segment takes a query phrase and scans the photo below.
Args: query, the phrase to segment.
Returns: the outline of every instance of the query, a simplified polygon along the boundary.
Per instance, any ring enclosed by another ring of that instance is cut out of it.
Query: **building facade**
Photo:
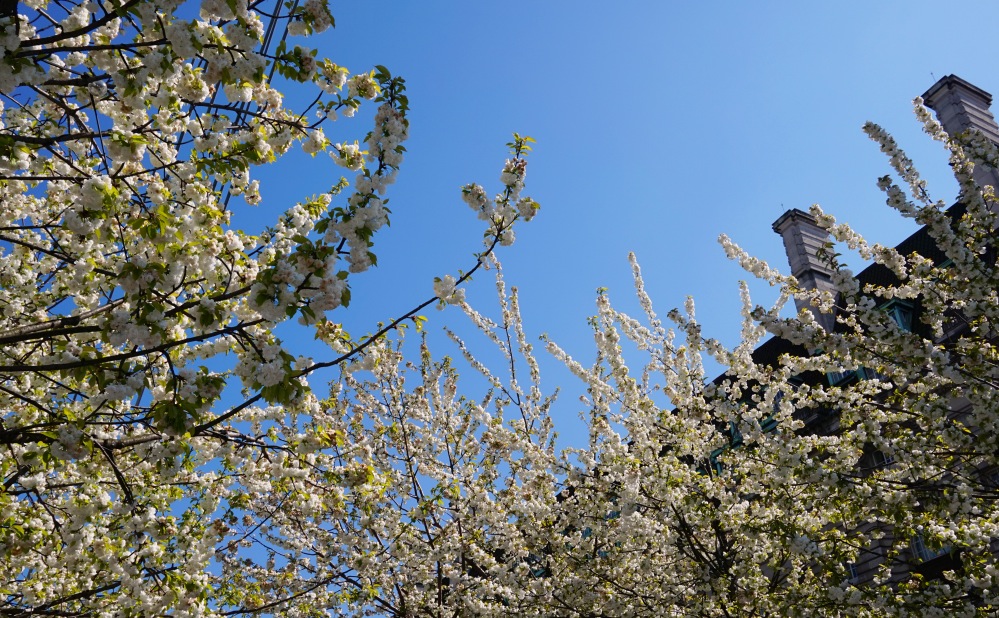
[[[825,256],[831,240],[828,234],[809,213],[794,209],[784,212],[773,224],[773,229],[783,240],[791,273],[804,288],[834,292],[833,269]],[[977,132],[999,145],[999,127],[990,109],[992,95],[953,74],[938,81],[922,95],[923,103],[934,112],[944,129],[951,135]],[[946,572],[959,570],[961,566],[960,548],[946,547],[933,548],[916,536],[905,553],[894,558],[891,565],[892,578],[899,582],[917,574],[924,578],[942,578]],[[890,534],[883,541],[871,547],[858,562],[846,565],[851,579],[860,586],[871,579],[886,560],[886,550],[891,544]],[[915,253],[939,265],[944,264],[947,256],[936,245],[927,228],[923,227],[895,247],[904,257]],[[920,327],[918,302],[910,301],[886,302],[880,307],[891,316],[900,329],[911,331]],[[780,354],[809,354],[808,350],[773,337],[759,347],[754,355],[757,362],[772,364]],[[803,378],[807,380],[823,380],[830,386],[848,386],[852,382],[878,377],[875,370],[861,367],[855,370]],[[873,263],[856,275],[860,285],[890,286],[898,283],[889,268]],[[828,434],[838,431],[837,414],[824,415],[811,413],[803,420],[806,433]],[[870,474],[895,463],[891,456],[874,449],[868,449],[861,461],[861,474]],[[999,187],[999,170],[982,164],[974,169],[974,180],[982,187]],[[958,337],[966,326],[956,319],[953,327],[934,339],[937,344]],[[970,472],[987,480],[985,485],[999,486],[999,473],[993,469],[977,469]],[[815,314],[819,324],[829,332],[838,328],[834,314]],[[959,198],[946,212],[956,222],[965,211]],[[956,400],[952,406],[954,418],[959,419],[969,409],[966,401]],[[807,307],[802,301],[796,300],[798,311]],[[993,552],[999,549],[993,541]]]

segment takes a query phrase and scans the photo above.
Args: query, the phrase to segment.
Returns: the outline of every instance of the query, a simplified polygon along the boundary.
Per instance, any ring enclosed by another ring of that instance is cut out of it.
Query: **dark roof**
[[[927,227],[925,225],[894,248],[902,255],[908,256],[914,253],[929,259],[938,264],[946,259],[945,254],[937,246],[930,234]],[[857,274],[857,279],[862,287],[867,284],[884,287],[895,285],[900,283],[887,267],[879,264],[872,264]],[[953,221],[957,221],[966,211],[965,205],[959,202],[951,206],[946,213]]]
[[[757,364],[777,368],[781,356],[785,354],[802,357],[810,354],[805,347],[777,337],[771,337],[754,350],[752,357]],[[938,248],[925,225],[894,247],[905,257],[914,253],[929,259],[938,264],[946,259],[944,252]],[[862,287],[867,284],[884,287],[895,285],[901,283],[888,268],[879,264],[871,264],[856,276]],[[946,214],[955,222],[967,212],[964,203],[958,202],[947,209]],[[815,376],[801,376],[806,382],[811,383]],[[715,383],[720,382],[726,375],[722,374],[715,379]]]
[[[754,350],[752,354],[753,361],[759,365],[763,365],[774,368],[778,366],[780,357],[785,354],[793,356],[808,356],[808,351],[804,346],[793,344],[787,340],[775,337],[772,337],[766,341]]]
[[[752,354],[753,361],[759,365],[775,368],[779,366],[781,356],[786,355],[797,357],[805,357],[809,355],[808,349],[801,345],[791,343],[785,339],[774,337],[770,337],[755,349]],[[824,379],[823,375],[816,372],[810,372],[797,377],[805,383],[814,384]],[[712,380],[716,384],[723,382],[728,375],[726,371]]]

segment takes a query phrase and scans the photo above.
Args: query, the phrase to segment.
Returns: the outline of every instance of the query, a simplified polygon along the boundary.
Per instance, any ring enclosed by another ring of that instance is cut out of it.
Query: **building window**
[[[844,565],[846,569],[849,581],[853,583],[857,582],[859,578],[859,572],[856,563],[852,562],[846,562]]]
[[[909,303],[904,301],[892,300],[882,308],[893,320],[900,330],[911,332],[912,328],[913,314],[913,306]]]
[[[857,372],[854,370],[846,370],[839,372],[829,372],[827,376],[830,386],[843,386],[857,377]]]
[[[917,535],[912,538],[910,545],[914,559],[918,562],[926,562],[947,554],[951,551],[949,546],[943,546],[935,550],[928,547],[922,535]]]
[[[879,468],[883,468],[891,466],[895,461],[893,456],[882,451],[877,450],[873,452],[872,457],[874,467]]]
[[[888,377],[877,370],[867,367],[863,367],[857,371],[859,378],[866,380],[875,380],[888,381]]]

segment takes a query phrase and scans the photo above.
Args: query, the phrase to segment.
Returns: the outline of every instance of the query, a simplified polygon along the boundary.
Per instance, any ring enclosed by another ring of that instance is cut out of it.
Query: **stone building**
[[[990,110],[992,95],[952,74],[938,81],[922,95],[925,105],[933,110],[946,131],[953,136],[970,130],[977,131],[999,145],[999,126]],[[832,270],[821,254],[830,238],[810,214],[793,208],[782,214],[773,224],[773,230],[783,238],[791,272],[803,286],[821,290],[833,290]],[[917,538],[903,557],[891,566],[894,578],[900,580],[915,572],[925,577],[940,577],[942,573],[960,567],[960,553],[946,549],[933,551]],[[939,264],[946,259],[924,226],[895,247],[902,255],[919,254]],[[753,355],[757,362],[773,365],[781,354],[807,355],[807,350],[773,337],[760,346]],[[884,545],[871,548],[865,560],[848,566],[852,578],[859,584],[869,581],[884,558]],[[901,329],[909,330],[918,327],[918,308],[907,302],[894,301],[883,306]],[[830,385],[847,385],[851,382],[875,377],[870,369],[862,368],[855,371],[806,377],[806,380],[825,380]],[[862,284],[890,285],[896,282],[891,272],[884,266],[872,264],[856,275]],[[803,419],[807,431],[817,433],[837,431],[836,415],[813,414]],[[861,467],[870,471],[893,464],[892,458],[871,449],[861,461]],[[999,187],[999,170],[979,165],[973,174],[979,185]],[[826,330],[836,328],[834,315],[820,314],[815,317]],[[960,218],[965,207],[958,201],[946,211],[953,218]],[[959,322],[951,332],[945,332],[939,342],[959,334],[961,327]],[[961,403],[953,410],[956,417],[961,416]],[[978,471],[983,474],[991,473],[999,481],[999,474],[989,471]]]

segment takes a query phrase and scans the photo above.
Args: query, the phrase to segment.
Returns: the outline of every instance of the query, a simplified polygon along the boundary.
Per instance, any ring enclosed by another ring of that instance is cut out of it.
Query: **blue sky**
[[[593,355],[585,318],[593,313],[594,289],[607,286],[616,305],[634,308],[627,253],[636,252],[660,314],[694,296],[707,333],[733,344],[738,336],[738,281],[747,276],[724,256],[715,239],[724,231],[758,256],[780,266],[785,262],[782,242],[769,226],[784,210],[818,204],[879,242],[897,243],[915,229],[887,208],[874,180],[888,171],[887,161],[859,129],[869,119],[884,125],[913,157],[936,197],[950,202],[957,193],[941,146],[923,135],[911,112],[911,99],[951,72],[991,92],[999,92],[990,32],[999,21],[999,4],[984,2],[935,2],[562,2],[560,1],[334,3],[337,28],[313,41],[322,54],[356,72],[381,64],[407,79],[412,108],[409,150],[397,184],[391,188],[392,227],[377,235],[378,268],[353,280],[354,305],[337,315],[356,335],[430,297],[433,277],[469,268],[481,245],[482,225],[460,200],[459,185],[477,181],[495,193],[508,139],[514,130],[538,140],[528,171],[527,192],[543,205],[538,218],[519,228],[517,244],[500,252],[510,283],[519,286],[530,332],[546,333],[583,360]],[[262,176],[264,208],[282,209],[297,196],[327,188],[341,174],[326,157],[284,160]],[[340,121],[326,133],[334,141],[362,138],[368,121]],[[490,310],[493,284],[486,274],[472,281],[468,297]],[[430,328],[463,322],[457,311],[430,312]],[[552,369],[556,385],[566,375]]]

